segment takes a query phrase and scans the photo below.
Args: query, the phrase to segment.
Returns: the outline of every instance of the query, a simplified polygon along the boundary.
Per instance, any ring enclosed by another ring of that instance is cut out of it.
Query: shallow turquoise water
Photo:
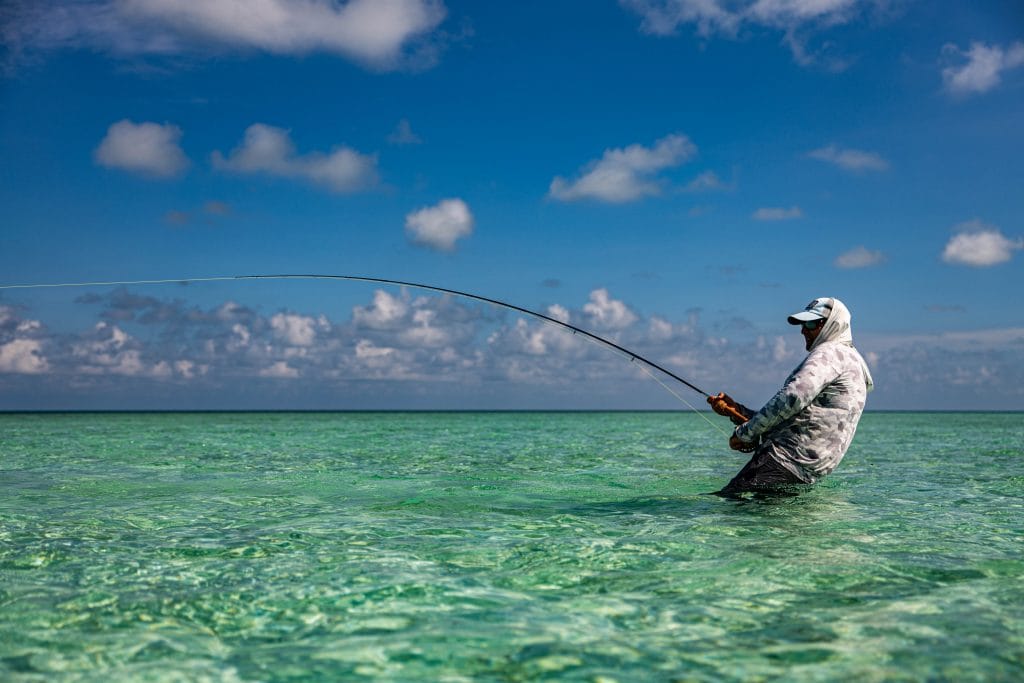
[[[704,494],[723,485],[744,463],[699,416],[664,413],[313,413],[0,415],[0,680],[286,681],[291,680],[619,680],[942,680],[1024,680],[1024,417],[1020,414],[867,414],[847,459],[831,478],[797,497],[733,502]]]

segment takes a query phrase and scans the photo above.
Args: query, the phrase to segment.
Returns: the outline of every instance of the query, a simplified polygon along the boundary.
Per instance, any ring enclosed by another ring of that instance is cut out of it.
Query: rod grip
[[[708,396],[707,401],[716,413],[730,418],[736,424],[742,424],[748,421],[748,417],[740,412],[735,406],[733,400],[724,393],[720,393],[714,396]]]

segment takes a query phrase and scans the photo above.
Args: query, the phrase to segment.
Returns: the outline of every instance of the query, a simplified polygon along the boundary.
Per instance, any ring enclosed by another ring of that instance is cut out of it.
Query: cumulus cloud
[[[881,251],[871,250],[863,246],[858,246],[839,255],[834,262],[837,267],[845,269],[856,269],[870,267],[884,262],[885,256]]]
[[[641,16],[641,31],[652,35],[665,36],[675,34],[681,26],[692,25],[700,37],[709,38],[717,34],[736,39],[744,28],[765,28],[780,31],[795,60],[802,65],[821,64],[834,69],[845,68],[847,61],[829,54],[830,42],[825,42],[813,51],[809,46],[811,37],[828,29],[852,23],[886,3],[876,0],[867,1],[861,0],[620,0],[620,4]]]
[[[886,171],[889,167],[889,163],[879,154],[872,152],[848,148],[841,148],[833,144],[809,152],[807,157],[826,162],[848,171],[856,172],[879,171]]]
[[[379,182],[376,155],[365,155],[347,147],[337,147],[329,153],[313,152],[302,155],[298,154],[287,130],[259,123],[248,126],[242,142],[226,157],[219,151],[213,152],[212,161],[215,168],[236,173],[259,173],[279,177],[300,179],[320,185],[339,193],[350,193],[374,188]]]
[[[803,212],[799,206],[793,206],[788,208],[778,207],[763,207],[756,210],[752,215],[754,220],[765,221],[782,221],[803,218]]]
[[[157,378],[167,378],[172,376],[174,366],[168,360],[162,359],[149,360],[144,357],[145,348],[143,343],[133,337],[118,326],[107,322],[96,323],[93,332],[71,346],[71,354],[77,363],[76,371],[87,375],[110,374],[132,377]]]
[[[549,196],[562,201],[589,199],[617,203],[629,202],[648,196],[659,195],[662,190],[663,182],[657,176],[661,171],[678,166],[692,158],[697,153],[697,148],[686,135],[672,134],[657,141],[652,148],[636,144],[627,147],[606,150],[601,158],[586,165],[575,180],[570,181],[558,176],[550,183]]]
[[[584,312],[595,327],[605,330],[620,330],[630,326],[637,320],[637,315],[631,311],[623,301],[612,299],[607,289],[602,288],[590,292],[590,301],[582,307]]]
[[[48,364],[42,350],[42,342],[35,339],[15,339],[0,345],[0,372],[28,374],[34,374],[44,372],[48,369]]]
[[[467,205],[461,198],[444,199],[435,206],[422,208],[407,215],[405,221],[406,234],[413,243],[429,248],[444,251],[453,251],[457,241],[472,234],[474,227],[474,218]]]
[[[84,48],[98,49],[119,55],[173,55],[231,51],[258,51],[289,56],[320,52],[339,55],[381,70],[409,64],[421,64],[432,57],[426,41],[447,15],[441,0],[349,0],[343,3],[333,0],[202,0],[89,0],[73,3],[43,0],[33,3],[19,3],[4,37],[20,52],[43,49]]]
[[[273,315],[270,320],[270,325],[278,337],[291,345],[308,347],[315,343],[318,332],[329,332],[331,325],[323,315],[317,318],[284,312]]]
[[[135,123],[126,118],[111,125],[94,153],[94,159],[99,165],[157,178],[168,178],[178,175],[188,167],[189,162],[179,144],[182,134],[181,129],[171,124],[159,124],[151,122]]]
[[[953,95],[962,97],[985,93],[999,85],[1004,72],[1024,65],[1024,42],[1017,42],[1005,48],[980,42],[973,42],[968,50],[964,51],[952,44],[945,45],[942,51],[944,60],[950,64],[942,69],[942,79],[947,92]]]
[[[977,218],[957,225],[954,229],[958,231],[945,246],[942,257],[946,263],[976,267],[987,267],[1010,261],[1015,250],[1024,249],[1024,238],[1013,239],[1007,238],[997,227],[984,223]]]
[[[46,372],[50,367],[44,351],[45,329],[39,320],[21,318],[13,307],[0,305],[0,373],[35,374]]]
[[[376,290],[373,297],[373,303],[369,306],[358,306],[353,309],[353,319],[358,325],[380,330],[397,328],[404,322],[409,308],[408,296],[397,297],[382,290]]]

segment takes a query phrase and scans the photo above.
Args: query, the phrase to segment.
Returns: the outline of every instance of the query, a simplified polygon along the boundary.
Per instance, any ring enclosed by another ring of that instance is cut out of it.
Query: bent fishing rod
[[[585,329],[542,313],[500,300],[463,291],[432,285],[399,280],[366,276],[329,274],[252,274],[244,275],[168,279],[81,282],[77,283],[29,284],[0,285],[0,290],[12,289],[67,288],[75,287],[139,285],[244,280],[338,280],[385,284],[437,292],[461,297],[516,311],[564,328],[623,354],[632,361],[638,361],[666,375],[705,397],[717,413],[727,416],[734,420],[746,421],[746,417],[728,402],[723,394],[712,395],[677,374],[633,351]]]

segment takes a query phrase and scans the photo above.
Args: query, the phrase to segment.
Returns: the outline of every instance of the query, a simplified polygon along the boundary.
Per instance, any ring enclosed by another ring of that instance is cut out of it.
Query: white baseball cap
[[[807,322],[822,319],[827,319],[831,313],[832,309],[832,299],[827,297],[813,299],[802,311],[789,315],[787,320],[790,324],[797,325]]]

